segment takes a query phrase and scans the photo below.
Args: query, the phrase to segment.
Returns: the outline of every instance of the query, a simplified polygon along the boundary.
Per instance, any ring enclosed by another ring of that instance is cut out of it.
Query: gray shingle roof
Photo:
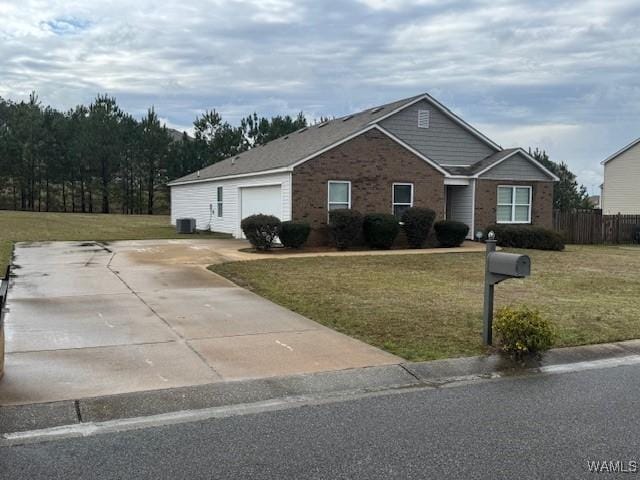
[[[453,175],[462,175],[467,176],[474,175],[488,167],[500,161],[500,160],[516,151],[521,150],[518,148],[507,148],[486,157],[470,166],[460,167],[443,167]]]
[[[286,167],[291,165],[329,146],[354,134],[376,120],[424,95],[423,94],[397,101],[332,120],[323,124],[313,125],[272,141],[266,144],[252,149],[201,169],[199,173],[195,172],[170,182],[170,184],[242,174],[254,173]]]
[[[320,124],[307,127],[263,145],[211,165],[168,183],[170,185],[193,181],[211,179],[236,175],[256,173],[288,167],[330,146],[355,134],[388,114],[409,104],[426,94],[422,94],[368,109],[355,114],[351,114]],[[498,162],[519,148],[508,148],[490,155],[470,166],[440,166],[452,175],[471,176]]]

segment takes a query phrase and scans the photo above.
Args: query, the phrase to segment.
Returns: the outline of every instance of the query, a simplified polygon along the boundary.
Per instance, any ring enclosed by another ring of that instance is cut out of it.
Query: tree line
[[[89,106],[81,105],[64,112],[42,104],[34,92],[27,101],[14,102],[0,98],[0,208],[19,210],[140,214],[165,213],[168,209],[167,181],[183,176],[213,163],[307,126],[307,122],[302,112],[295,116],[260,117],[255,113],[243,118],[237,127],[226,122],[216,110],[207,111],[194,120],[194,137],[168,128],[160,120],[153,107],[139,120],[121,110],[114,97],[99,94]]]
[[[121,110],[114,97],[99,94],[89,106],[79,105],[65,113],[42,104],[34,92],[27,101],[14,102],[0,98],[0,208],[19,210],[140,214],[167,213],[169,206],[167,182],[307,126],[307,122],[302,112],[295,116],[260,117],[254,113],[243,118],[237,126],[228,124],[216,110],[206,111],[195,119],[193,137],[164,126],[152,106],[140,120]],[[566,164],[551,161],[546,152],[535,149],[531,154],[561,179],[554,185],[554,208],[563,210],[592,208],[585,187],[579,184]]]

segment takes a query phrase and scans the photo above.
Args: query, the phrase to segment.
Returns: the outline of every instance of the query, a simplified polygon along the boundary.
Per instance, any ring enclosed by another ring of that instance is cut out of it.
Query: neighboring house
[[[601,187],[601,206],[604,214],[640,214],[640,137],[601,162],[604,166],[604,181]]]
[[[600,209],[601,207],[600,199],[600,195],[591,195],[593,196],[589,196],[588,201],[591,206],[595,209]]]
[[[551,228],[552,219],[553,183],[557,178],[521,148],[504,149],[454,114],[427,93],[305,128],[171,182],[171,200],[172,224],[179,217],[195,217],[198,228],[230,233],[241,238],[240,220],[254,213],[272,214],[283,220],[306,221],[313,227],[310,243],[317,244],[327,241],[328,210],[338,208],[354,208],[364,213],[387,212],[399,215],[410,205],[434,209],[438,217],[461,221],[470,226],[470,239],[476,231],[494,223],[535,224]]]

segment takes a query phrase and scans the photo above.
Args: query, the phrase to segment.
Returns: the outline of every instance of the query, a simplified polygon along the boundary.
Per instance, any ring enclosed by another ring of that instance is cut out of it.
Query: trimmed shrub
[[[507,225],[502,224],[489,226],[486,230],[485,238],[489,231],[493,231],[496,237],[497,245],[505,247],[531,249],[562,251],[565,247],[562,236],[557,232],[536,226],[522,225]]]
[[[363,233],[366,244],[372,248],[387,249],[391,247],[399,232],[400,228],[397,218],[391,214],[379,213],[377,214],[369,214],[364,217],[363,226]]]
[[[276,217],[271,215],[257,214],[245,218],[241,222],[241,227],[246,237],[254,247],[259,250],[266,250],[271,249],[274,239],[278,236],[281,224],[281,221]]]
[[[363,219],[362,214],[355,210],[349,209],[336,209],[329,212],[329,224],[330,236],[332,241],[338,249],[343,250],[348,248],[356,242],[362,230]]]
[[[281,242],[285,247],[298,249],[302,247],[306,242],[309,236],[311,229],[309,223],[286,221],[281,223],[279,235],[279,238]]]
[[[408,243],[411,248],[422,248],[429,234],[435,218],[435,211],[427,208],[412,207],[405,210],[401,218],[402,228],[405,233]]]
[[[537,354],[546,351],[552,346],[555,338],[555,329],[551,322],[543,318],[537,310],[533,310],[526,306],[520,307],[503,307],[496,313],[494,321],[494,328],[499,338],[502,351],[519,358],[529,354]]]
[[[470,228],[465,224],[461,222],[449,220],[442,220],[434,223],[434,228],[438,242],[443,247],[456,247],[461,245],[464,241]]]

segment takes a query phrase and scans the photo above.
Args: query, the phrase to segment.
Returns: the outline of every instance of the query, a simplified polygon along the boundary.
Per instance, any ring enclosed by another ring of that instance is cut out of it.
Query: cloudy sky
[[[140,116],[152,103],[168,125],[187,130],[198,113],[214,108],[232,123],[252,111],[265,115],[303,111],[309,117],[336,116],[427,91],[503,146],[544,147],[554,160],[565,160],[593,194],[601,180],[600,160],[640,135],[640,3],[636,0],[538,0],[524,1],[490,0],[290,0],[74,1],[0,0],[0,96],[19,101],[35,89],[44,103],[63,109],[90,102],[97,93],[112,93],[126,111]]]

